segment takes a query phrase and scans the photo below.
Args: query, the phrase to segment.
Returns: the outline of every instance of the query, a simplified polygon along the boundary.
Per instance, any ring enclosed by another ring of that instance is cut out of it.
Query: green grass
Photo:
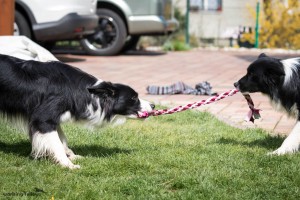
[[[266,153],[275,149],[283,142],[282,138],[268,136],[263,130],[257,129],[242,130],[228,126],[207,113],[188,111],[167,116],[152,117],[144,122],[132,120],[121,126],[90,131],[72,124],[65,125],[64,129],[69,139],[69,145],[77,154],[84,155],[83,159],[77,161],[76,164],[80,164],[82,168],[78,170],[70,170],[62,168],[45,159],[39,160],[32,160],[29,156],[31,148],[26,135],[22,135],[2,124],[0,128],[0,199],[50,199],[53,194],[54,199],[214,199],[273,199],[299,199],[300,195],[299,154],[284,156],[267,156]]]

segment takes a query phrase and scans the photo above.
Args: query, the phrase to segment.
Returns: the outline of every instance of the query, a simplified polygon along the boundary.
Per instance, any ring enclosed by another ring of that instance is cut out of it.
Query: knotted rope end
[[[259,109],[254,108],[254,104],[249,94],[243,94],[243,95],[247,101],[248,105],[250,109],[246,117],[245,116],[245,121],[247,122],[251,121],[253,124],[255,119],[259,119],[261,117],[259,111],[262,111]]]

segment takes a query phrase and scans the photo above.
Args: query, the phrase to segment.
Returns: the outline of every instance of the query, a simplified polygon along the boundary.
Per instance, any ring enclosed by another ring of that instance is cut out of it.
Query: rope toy
[[[154,110],[150,112],[145,111],[138,114],[138,118],[147,118],[150,116],[156,116],[168,114],[171,114],[183,111],[190,109],[192,109],[218,101],[225,98],[233,95],[240,91],[236,90],[238,89],[233,89],[231,90],[223,93],[209,98],[207,100],[203,100],[182,106],[180,106],[168,109]],[[243,94],[243,95],[247,101],[250,110],[245,118],[245,121],[250,121],[254,123],[254,120],[260,118],[259,109],[254,108],[254,104],[249,94]]]

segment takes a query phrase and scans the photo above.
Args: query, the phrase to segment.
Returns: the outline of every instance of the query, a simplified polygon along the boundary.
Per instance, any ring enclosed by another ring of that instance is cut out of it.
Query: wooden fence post
[[[14,31],[14,20],[15,4],[15,0],[0,0],[0,35],[13,35]]]

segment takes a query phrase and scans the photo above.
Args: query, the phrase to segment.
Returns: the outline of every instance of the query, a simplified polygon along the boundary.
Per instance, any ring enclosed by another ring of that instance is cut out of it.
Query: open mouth
[[[240,91],[240,92],[244,95],[249,95],[251,93],[247,91],[244,91],[246,92]]]
[[[134,119],[138,118],[139,115],[137,114],[139,113],[135,114],[126,115],[126,117],[130,119]]]
[[[134,119],[141,118],[141,116],[142,116],[144,112],[138,111],[134,114],[130,114],[126,116],[127,118]]]

